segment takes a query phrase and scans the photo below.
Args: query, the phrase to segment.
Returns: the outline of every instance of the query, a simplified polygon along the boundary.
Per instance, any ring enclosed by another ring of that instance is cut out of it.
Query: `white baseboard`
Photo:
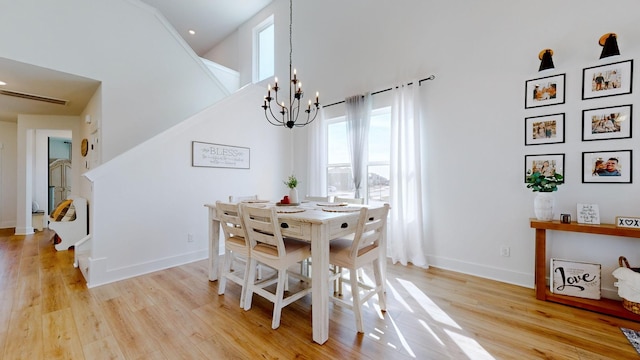
[[[434,267],[475,276],[524,287],[534,289],[535,275],[532,273],[523,273],[495,267],[490,267],[485,265],[466,262],[448,258],[428,256],[429,265]],[[601,288],[601,296],[604,298],[621,300],[617,292],[617,288]],[[549,283],[547,277],[547,284]]]
[[[98,258],[100,259],[89,258],[89,279],[87,279],[87,287],[91,288],[126,279],[190,263],[208,258],[208,251],[205,249],[182,254],[168,258],[160,259],[153,261],[116,269],[107,269],[107,258]]]

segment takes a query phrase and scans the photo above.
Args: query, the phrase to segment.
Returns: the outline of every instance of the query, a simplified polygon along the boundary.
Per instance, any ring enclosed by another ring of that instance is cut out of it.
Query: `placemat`
[[[270,201],[268,200],[257,200],[253,199],[255,200],[243,200],[242,203],[266,203]]]
[[[360,211],[361,208],[359,207],[339,206],[341,207],[323,207],[322,210],[328,212],[355,212]]]
[[[345,202],[338,203],[326,202],[320,202],[316,205],[323,207],[333,207],[342,206],[346,206],[349,204]]]

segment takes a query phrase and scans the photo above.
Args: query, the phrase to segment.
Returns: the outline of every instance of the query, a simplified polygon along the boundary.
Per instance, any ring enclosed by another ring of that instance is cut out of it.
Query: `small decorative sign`
[[[617,217],[616,218],[616,226],[619,227],[629,228],[640,229],[640,218],[636,217],[623,217],[619,216]]]
[[[581,224],[600,224],[599,209],[598,204],[577,204],[577,218],[578,216],[577,222]]]
[[[250,169],[250,149],[248,148],[223,145],[192,141],[192,166],[197,167],[214,167],[227,168]]]
[[[601,297],[601,264],[597,264],[557,259],[551,258],[551,280],[550,289],[552,293],[599,300]]]

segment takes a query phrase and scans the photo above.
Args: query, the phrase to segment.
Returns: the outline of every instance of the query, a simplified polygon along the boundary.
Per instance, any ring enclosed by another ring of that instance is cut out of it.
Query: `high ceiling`
[[[17,122],[17,114],[52,115],[79,115],[85,107],[99,85],[98,81],[34,66],[6,59],[0,57],[0,81],[6,82],[7,86],[0,86],[0,91],[10,91],[68,101],[66,105],[62,105],[5,95],[0,95],[0,121]],[[141,0],[159,11],[200,57],[203,55],[271,2],[270,0]],[[195,35],[189,34],[189,30],[195,30]]]
[[[242,24],[248,20],[273,1],[270,0],[144,0],[140,0],[159,10],[198,55],[202,56],[226,37],[232,33]],[[196,34],[190,35],[189,30],[194,30]]]

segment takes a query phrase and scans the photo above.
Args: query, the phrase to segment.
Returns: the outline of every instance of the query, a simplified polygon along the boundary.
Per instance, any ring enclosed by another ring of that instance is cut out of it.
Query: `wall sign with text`
[[[640,229],[640,218],[636,217],[625,217],[619,216],[617,217],[616,218],[616,226],[619,227],[629,228]]]
[[[248,148],[192,141],[192,167],[212,167],[225,168],[250,169],[250,149]]]
[[[580,224],[600,224],[599,207],[597,204],[583,204],[577,203],[577,222]]]
[[[551,258],[551,274],[550,289],[552,293],[558,294],[599,300],[601,297],[601,288],[600,284],[601,278],[601,264],[597,264],[557,259]]]

